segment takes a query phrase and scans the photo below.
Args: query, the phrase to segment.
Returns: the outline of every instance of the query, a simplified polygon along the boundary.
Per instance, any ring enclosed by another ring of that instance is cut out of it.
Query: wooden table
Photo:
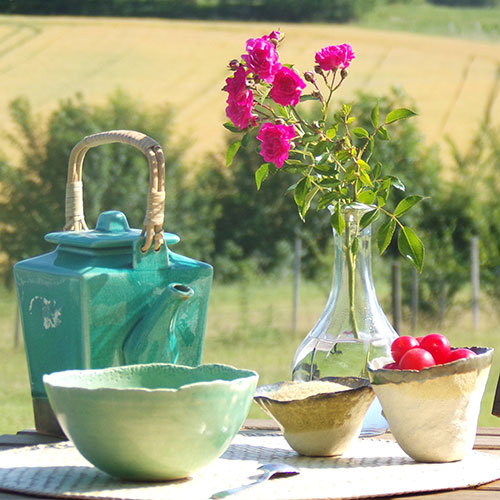
[[[395,498],[413,500],[500,500],[500,480],[474,488],[428,494],[406,495],[395,497],[383,497],[386,498]],[[58,442],[58,439],[38,434],[33,431],[22,431],[15,435],[6,435],[0,436],[0,451],[19,447]],[[480,450],[500,456],[500,428],[479,428],[476,439],[474,448]],[[272,421],[266,420],[247,420],[243,429],[266,431],[276,431],[277,429]],[[41,498],[2,491],[0,486],[0,500],[23,500]],[[392,439],[392,435],[388,433],[380,437],[384,439]]]

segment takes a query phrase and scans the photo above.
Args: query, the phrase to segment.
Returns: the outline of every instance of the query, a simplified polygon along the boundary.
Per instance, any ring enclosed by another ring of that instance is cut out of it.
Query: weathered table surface
[[[406,495],[395,497],[383,497],[392,498],[420,500],[500,500],[500,480],[473,488],[427,494]],[[56,438],[41,435],[33,431],[20,431],[15,435],[6,435],[0,436],[0,451],[19,447],[58,442]],[[478,429],[474,448],[482,451],[500,456],[500,428],[484,427]],[[247,420],[244,425],[245,429],[265,431],[272,431],[277,429],[272,421],[266,420]],[[0,500],[24,500],[37,497],[2,491],[0,483]],[[392,435],[388,433],[379,437],[385,439],[392,439]]]

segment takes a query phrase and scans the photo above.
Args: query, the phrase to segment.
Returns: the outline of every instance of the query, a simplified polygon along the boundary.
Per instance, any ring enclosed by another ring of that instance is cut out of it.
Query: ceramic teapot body
[[[126,364],[163,362],[170,362],[194,366],[200,363],[213,270],[210,265],[175,253],[168,247],[180,241],[175,234],[161,234],[164,244],[144,250],[146,239],[140,229],[129,229],[126,217],[121,212],[111,211],[100,215],[95,230],[67,231],[47,234],[45,239],[58,245],[53,252],[16,263],[14,270],[29,369],[36,428],[40,431],[58,435],[60,431],[49,406],[42,380],[43,374],[70,369],[101,368]]]

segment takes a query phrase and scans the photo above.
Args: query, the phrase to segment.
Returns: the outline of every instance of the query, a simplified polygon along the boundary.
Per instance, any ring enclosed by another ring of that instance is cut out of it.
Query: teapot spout
[[[192,297],[194,293],[193,289],[183,284],[171,283],[156,300],[149,311],[137,324],[125,340],[123,346],[123,356],[125,364],[160,363],[176,363],[178,356],[178,345],[175,325],[178,311],[181,304]]]

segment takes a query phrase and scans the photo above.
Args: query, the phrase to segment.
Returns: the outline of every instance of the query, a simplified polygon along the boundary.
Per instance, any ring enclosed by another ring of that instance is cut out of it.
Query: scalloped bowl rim
[[[272,397],[259,394],[259,391],[269,388],[276,387],[276,390],[271,392],[276,392],[284,385],[298,383],[303,383],[305,382],[282,381],[271,384],[267,384],[257,387],[254,397],[254,400],[267,400],[274,404],[283,405],[294,403],[300,403],[306,401],[326,399],[333,398],[340,394],[348,395],[354,392],[366,389],[371,390],[370,382],[368,379],[360,377],[325,377],[321,379],[315,380],[313,382],[321,381],[336,382],[340,379],[348,379],[361,382],[359,386],[350,388],[346,390],[338,391],[317,393],[303,398],[282,400],[273,399]]]
[[[258,373],[252,370],[240,369],[230,365],[218,363],[202,364],[195,366],[178,365],[170,363],[144,363],[146,364],[127,365],[95,369],[66,370],[45,374],[43,378],[43,383],[57,389],[76,390],[84,392],[146,393],[173,394],[210,386],[231,385],[238,381],[258,377]],[[183,372],[206,371],[210,369],[221,369],[234,374],[234,378],[224,380],[216,377],[212,380],[204,380],[182,384],[178,387],[174,388],[160,387],[156,388],[138,387],[114,387],[109,384],[98,387],[85,387],[77,383],[79,378],[86,379],[94,379],[101,375],[126,373],[132,371],[163,369],[175,372]]]
[[[476,346],[465,347],[477,353],[476,357],[459,359],[448,363],[426,367],[419,371],[415,370],[392,370],[381,367],[377,368],[373,367],[373,364],[378,361],[384,362],[393,362],[393,358],[385,357],[376,358],[368,363],[368,372],[370,376],[370,382],[375,385],[387,383],[400,383],[418,381],[422,381],[431,378],[467,372],[491,364],[494,350],[493,348]],[[382,377],[384,381],[374,380],[374,377]],[[464,347],[457,347],[456,349]]]

